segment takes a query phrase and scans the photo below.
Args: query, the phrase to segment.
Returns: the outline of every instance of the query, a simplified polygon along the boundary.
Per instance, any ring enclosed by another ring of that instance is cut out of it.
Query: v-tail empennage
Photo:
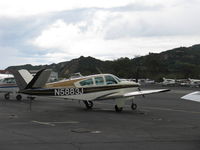
[[[29,89],[33,89],[42,88],[44,87],[47,81],[48,80],[51,73],[51,70],[49,69],[43,69],[38,72],[37,73],[34,77],[27,71],[27,70],[23,69],[18,71],[13,71],[14,76],[18,86],[20,90],[20,92],[25,91]]]

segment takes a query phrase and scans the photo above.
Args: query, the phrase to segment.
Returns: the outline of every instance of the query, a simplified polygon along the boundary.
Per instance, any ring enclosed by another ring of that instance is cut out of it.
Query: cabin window
[[[111,76],[107,76],[109,75],[105,76],[106,84],[108,85],[113,84],[117,84],[117,81]]]
[[[16,83],[14,78],[5,78],[4,81],[6,83],[15,84]]]
[[[92,79],[86,79],[88,80],[81,81],[80,84],[82,86],[93,85],[94,83]]]
[[[103,77],[95,77],[95,81],[96,85],[104,85],[104,81]]]

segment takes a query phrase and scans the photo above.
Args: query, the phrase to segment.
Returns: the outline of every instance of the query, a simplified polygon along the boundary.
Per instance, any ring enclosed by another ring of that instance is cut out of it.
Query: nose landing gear
[[[115,111],[118,112],[122,112],[123,108],[124,107],[118,107],[116,104],[115,106]]]

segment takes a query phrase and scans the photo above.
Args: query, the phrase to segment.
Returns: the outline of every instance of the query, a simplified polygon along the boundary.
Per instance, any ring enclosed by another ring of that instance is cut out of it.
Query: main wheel
[[[18,101],[21,101],[22,97],[21,95],[17,95],[16,98]]]
[[[132,103],[131,108],[133,109],[131,110],[136,110],[137,108],[137,104]]]
[[[93,102],[91,101],[83,101],[87,109],[91,109],[93,106]]]
[[[8,93],[7,92],[4,96],[5,99],[8,100],[10,99],[10,94]]]
[[[115,106],[115,111],[117,112],[121,112],[123,109],[123,107],[118,107],[116,104]]]

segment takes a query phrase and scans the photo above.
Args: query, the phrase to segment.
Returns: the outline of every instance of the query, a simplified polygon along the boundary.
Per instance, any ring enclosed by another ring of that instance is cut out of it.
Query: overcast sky
[[[145,55],[151,52],[157,53],[166,50],[182,46],[190,46],[200,43],[200,0],[0,0],[0,70],[12,65],[31,64],[47,64],[70,60],[82,56],[92,56],[96,58],[104,60],[125,57],[133,58],[138,55]]]

